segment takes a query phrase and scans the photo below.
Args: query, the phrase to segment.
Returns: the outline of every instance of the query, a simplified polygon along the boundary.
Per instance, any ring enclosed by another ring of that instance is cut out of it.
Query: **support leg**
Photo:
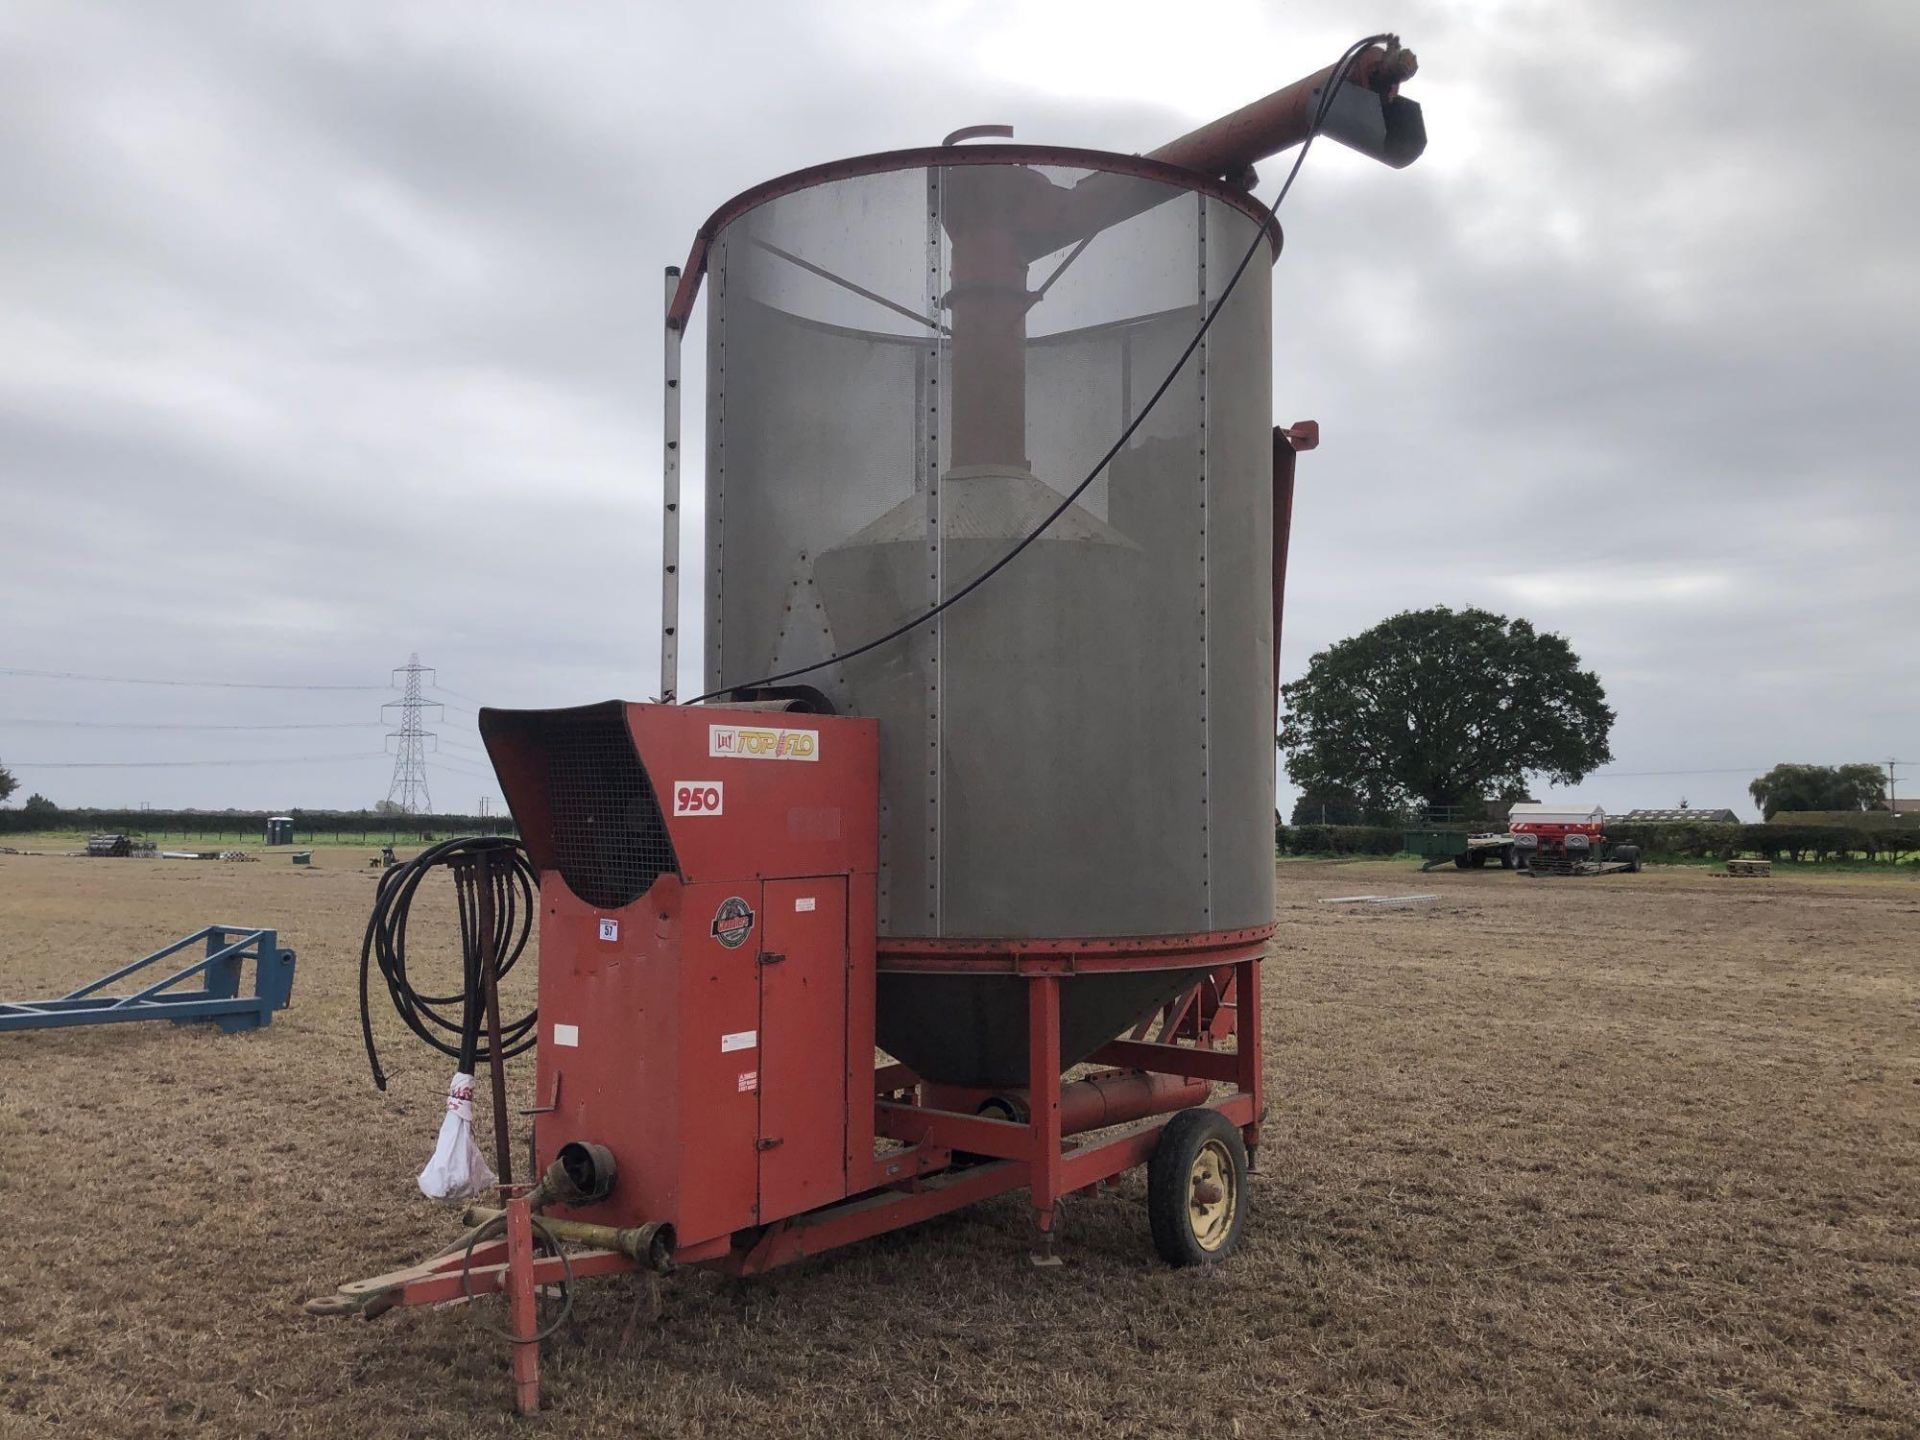
[[[1062,1169],[1060,1030],[1060,996],[1057,976],[1035,976],[1028,981],[1029,1011],[1030,1188],[1037,1238],[1034,1260],[1038,1264],[1059,1264],[1054,1252],[1055,1227]]]
[[[533,1268],[534,1255],[530,1206],[525,1195],[517,1195],[506,1201],[507,1279],[510,1327],[513,1337],[511,1366],[514,1384],[516,1413],[525,1416],[537,1413],[540,1402],[539,1384],[538,1321]]]
[[[1234,977],[1237,1054],[1237,1088],[1253,1097],[1253,1120],[1242,1131],[1251,1166],[1259,1142],[1261,1121],[1265,1112],[1263,1065],[1263,1024],[1260,994],[1260,961],[1247,959],[1236,964]]]

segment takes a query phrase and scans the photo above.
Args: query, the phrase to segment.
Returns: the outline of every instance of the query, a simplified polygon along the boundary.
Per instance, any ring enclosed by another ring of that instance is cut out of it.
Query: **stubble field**
[[[1916,1435],[1920,1410],[1920,880],[1812,876],[1736,882],[1689,869],[1560,882],[1377,862],[1280,866],[1280,935],[1266,973],[1271,1116],[1242,1253],[1206,1273],[1169,1271],[1151,1257],[1140,1176],[1068,1204],[1063,1269],[1030,1269],[1024,1203],[1006,1199],[750,1282],[675,1275],[656,1313],[628,1280],[583,1285],[573,1327],[543,1347],[549,1410],[533,1428],[580,1436],[1530,1435]],[[275,926],[300,955],[293,1008],[257,1034],[145,1024],[0,1037],[0,1436],[481,1436],[517,1434],[492,1305],[353,1322],[304,1317],[300,1301],[437,1248],[455,1224],[412,1188],[437,1126],[447,1067],[380,1017],[396,1078],[384,1096],[366,1078],[355,1003],[359,936],[375,885],[360,853],[327,849],[315,866],[0,856],[0,998],[55,994],[212,920]],[[1419,892],[1437,901],[1394,908],[1321,904],[1324,896]]]

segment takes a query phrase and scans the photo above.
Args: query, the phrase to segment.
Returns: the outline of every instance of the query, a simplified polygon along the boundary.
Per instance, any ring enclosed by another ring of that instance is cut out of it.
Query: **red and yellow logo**
[[[816,761],[819,757],[819,733],[811,730],[779,728],[760,728],[714,725],[710,729],[709,756],[715,758],[743,758],[781,760]]]

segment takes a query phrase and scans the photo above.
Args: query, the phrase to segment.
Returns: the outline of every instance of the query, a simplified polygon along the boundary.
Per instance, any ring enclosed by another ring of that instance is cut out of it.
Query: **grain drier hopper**
[[[1418,107],[1396,93],[1414,58],[1389,39],[1146,156],[976,140],[828,163],[765,183],[720,207],[668,281],[662,702],[481,713],[481,729],[541,884],[536,1152],[542,1186],[507,1205],[504,1241],[341,1292],[362,1311],[491,1289],[517,1292],[515,1329],[531,1335],[533,1284],[563,1277],[558,1257],[532,1258],[530,1234],[572,1245],[571,1273],[701,1263],[749,1274],[1017,1188],[1030,1191],[1038,1257],[1050,1260],[1061,1197],[1148,1161],[1155,1245],[1177,1264],[1229,1254],[1246,1216],[1245,1168],[1262,1120],[1259,961],[1272,930],[1275,663],[1293,458],[1312,430],[1275,431],[1271,411],[1273,214],[1250,193],[1255,162],[1323,132],[1398,167],[1424,146]],[[679,704],[680,347],[704,286],[706,305],[704,694]]]

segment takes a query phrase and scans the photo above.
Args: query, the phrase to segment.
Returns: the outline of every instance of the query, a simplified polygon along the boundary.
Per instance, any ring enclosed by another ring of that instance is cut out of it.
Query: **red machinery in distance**
[[[1614,873],[1638,873],[1642,867],[1639,847],[1629,844],[1613,844],[1606,835],[1607,817],[1600,807],[1570,807],[1521,801],[1510,808],[1508,829],[1517,868],[1527,875],[1587,876]]]

